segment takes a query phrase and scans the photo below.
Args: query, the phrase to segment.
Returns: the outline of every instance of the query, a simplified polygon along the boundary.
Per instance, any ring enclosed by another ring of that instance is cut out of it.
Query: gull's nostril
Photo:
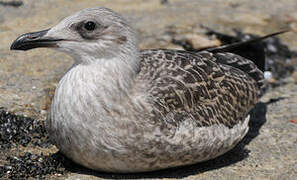
[[[36,39],[41,36],[39,35],[41,34],[34,34],[30,35],[26,38],[31,39]]]
[[[45,30],[37,32],[29,33],[25,34],[25,36],[27,39],[34,40],[42,38],[48,31],[50,29],[46,29],[48,30]]]
[[[36,39],[38,37],[36,36],[30,36],[27,38],[32,39]]]

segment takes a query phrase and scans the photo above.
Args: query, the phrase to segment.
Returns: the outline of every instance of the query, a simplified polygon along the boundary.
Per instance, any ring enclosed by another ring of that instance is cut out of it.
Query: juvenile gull
[[[63,77],[58,84],[46,123],[48,132],[52,140],[62,153],[77,163],[95,170],[113,172],[143,172],[191,164],[212,159],[230,150],[244,137],[248,130],[248,113],[257,101],[259,92],[264,80],[263,74],[252,61],[231,53],[220,52],[219,48],[215,50],[193,53],[185,51],[167,50],[163,49],[139,51],[135,30],[120,15],[107,8],[97,7],[82,10],[63,20],[57,25],[50,29],[43,31],[25,34],[21,36],[13,42],[11,49],[20,50],[26,50],[39,47],[50,47],[65,52],[74,58],[75,64]]]

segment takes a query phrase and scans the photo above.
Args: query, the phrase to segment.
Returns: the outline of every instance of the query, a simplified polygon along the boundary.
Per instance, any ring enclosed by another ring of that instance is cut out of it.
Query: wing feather
[[[189,119],[196,123],[199,127],[217,124],[223,124],[228,127],[232,127],[244,119],[249,111],[258,100],[259,82],[260,79],[255,79],[249,75],[253,68],[257,69],[252,62],[239,56],[234,55],[230,53],[223,53],[215,54],[207,52],[196,53],[196,54],[185,51],[163,50],[148,50],[142,51],[142,56],[141,69],[138,77],[138,81],[145,82],[147,91],[149,95],[149,101],[151,101],[154,121],[165,121],[177,127],[181,121]],[[260,74],[262,72],[257,70],[256,73]]]

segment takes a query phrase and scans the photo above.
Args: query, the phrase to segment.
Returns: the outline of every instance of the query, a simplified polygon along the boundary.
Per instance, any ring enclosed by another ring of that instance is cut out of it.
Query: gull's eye
[[[89,21],[84,24],[84,28],[89,31],[93,31],[96,27],[96,23],[92,21]]]

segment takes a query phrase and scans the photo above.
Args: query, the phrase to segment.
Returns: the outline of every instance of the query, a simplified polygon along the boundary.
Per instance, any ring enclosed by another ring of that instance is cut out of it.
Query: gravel
[[[0,150],[8,149],[14,147],[18,146],[16,145],[21,145],[25,147],[30,143],[35,146],[43,147],[47,147],[51,146],[46,131],[44,127],[44,122],[42,121],[37,121],[31,118],[29,118],[22,116],[12,114],[4,110],[0,110]]]
[[[52,146],[50,142],[46,131],[44,125],[44,121],[38,121],[34,119],[10,113],[4,110],[0,110],[0,150],[4,152],[8,152],[13,149],[25,147],[29,146],[33,147],[48,148]],[[7,156],[3,161],[5,162],[2,166],[0,163],[0,178],[18,179],[22,179],[31,177],[36,178],[43,179],[49,174],[56,174],[54,175],[64,174],[65,172],[64,164],[71,161],[64,160],[66,159],[62,154],[58,153],[46,155],[42,154],[44,153],[38,154],[28,152],[24,152],[17,156],[11,155]]]
[[[20,156],[11,156],[7,157],[7,159],[8,163],[3,165],[4,166],[0,166],[0,178],[18,179],[22,179],[31,177],[35,178],[44,179],[47,175],[51,174],[58,175],[56,176],[61,175],[65,173],[65,169],[63,164],[64,158],[64,156],[58,153],[57,153],[53,155],[46,156],[42,154],[40,155],[34,154],[27,152],[24,155]]]

